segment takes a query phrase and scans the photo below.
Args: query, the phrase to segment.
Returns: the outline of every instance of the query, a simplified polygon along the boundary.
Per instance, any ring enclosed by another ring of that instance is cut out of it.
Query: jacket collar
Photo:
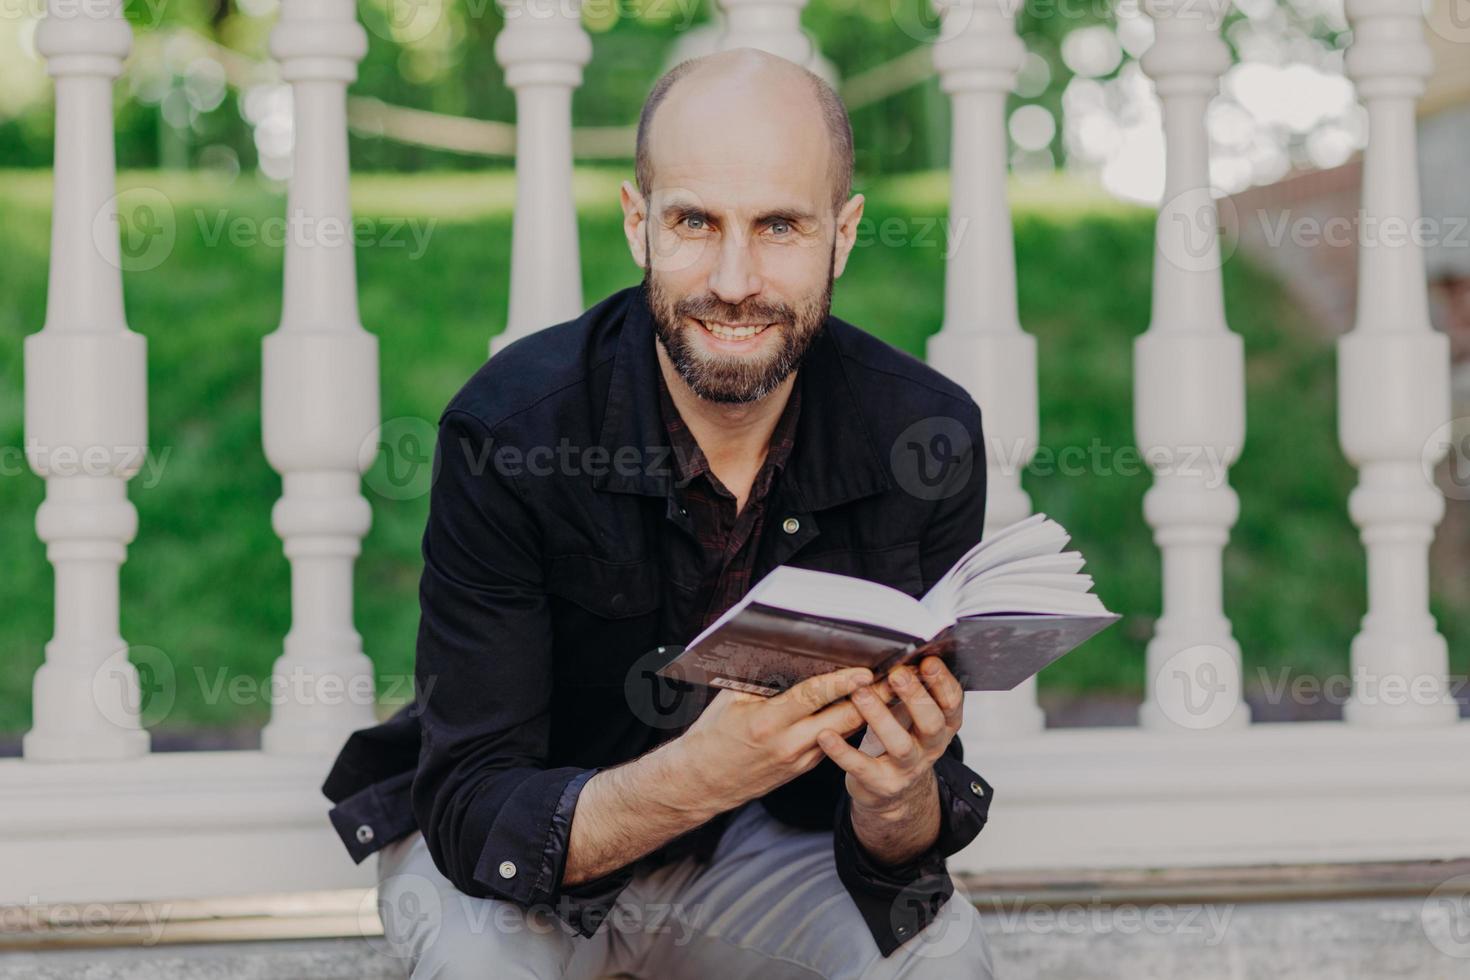
[[[891,485],[884,459],[870,434],[869,427],[847,374],[833,318],[829,318],[797,371],[802,403],[794,445],[781,481],[799,509],[818,511],[887,490]],[[643,285],[630,288],[613,364],[598,440],[612,465],[600,469],[593,482],[597,490],[668,497],[674,478],[674,465],[668,436],[659,413],[654,325]],[[635,455],[639,462],[637,466],[626,465]]]

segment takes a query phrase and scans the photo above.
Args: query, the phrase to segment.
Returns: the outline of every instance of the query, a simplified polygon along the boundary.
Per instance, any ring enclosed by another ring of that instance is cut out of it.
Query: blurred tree
[[[136,50],[119,90],[118,155],[123,167],[226,166],[250,170],[259,160],[252,108],[269,101],[249,90],[272,84],[267,42],[280,0],[177,0],[168,4],[131,0],[124,5],[135,30]],[[881,97],[852,105],[859,172],[870,175],[944,167],[948,154],[948,104],[927,64],[926,51],[940,32],[931,0],[812,0],[803,11],[803,24],[844,80],[885,67],[903,67]],[[352,92],[396,105],[479,119],[514,121],[514,100],[492,51],[504,18],[494,0],[358,0],[370,43]],[[709,28],[714,0],[583,0],[584,24],[593,37],[595,54],[573,103],[578,126],[625,126],[634,122],[644,97],[684,32]],[[1113,4],[1073,0],[1028,0],[1016,22],[1031,55],[1009,109],[1033,103],[1046,111],[1052,122],[1049,149],[1030,153],[1042,166],[1061,165],[1066,158],[1062,97],[1075,76],[1063,55],[1063,40],[1074,30],[1116,23]],[[43,66],[27,48],[26,31],[12,23],[10,35],[0,29],[0,56],[20,101],[0,102],[0,166],[44,166],[49,163],[51,110]],[[366,171],[508,167],[512,161],[466,156],[355,133],[352,148],[355,167]],[[1333,43],[1338,28],[1311,7],[1298,11],[1291,0],[1282,16],[1301,34]],[[217,43],[238,65],[258,64],[241,93],[237,77],[222,95],[212,93],[213,80],[225,72],[205,42]],[[1103,82],[1132,64],[1132,55],[1122,54],[1112,67],[1088,76]]]

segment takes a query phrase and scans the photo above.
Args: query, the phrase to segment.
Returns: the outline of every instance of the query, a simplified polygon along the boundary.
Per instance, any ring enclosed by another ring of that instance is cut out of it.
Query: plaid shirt
[[[771,436],[766,457],[755,478],[744,508],[736,512],[736,497],[713,472],[707,458],[677,410],[660,370],[657,374],[662,419],[673,451],[678,503],[689,518],[704,562],[696,608],[701,632],[750,590],[756,550],[753,543],[760,539],[770,487],[793,449],[800,408],[800,388],[795,385]]]
[[[661,371],[656,372],[661,418],[670,441],[674,466],[675,496],[682,514],[688,517],[700,554],[702,570],[695,600],[695,617],[701,632],[749,591],[769,493],[794,446],[800,407],[800,385],[794,387],[772,433],[765,460],[754,479],[744,507],[737,512],[737,498],[714,473],[705,454],[675,406]],[[708,861],[733,813],[722,813],[707,823],[671,840],[642,859],[646,867],[656,867],[689,855],[702,862]],[[703,687],[692,694],[703,707],[716,692]],[[663,741],[678,736],[688,727],[665,730]]]

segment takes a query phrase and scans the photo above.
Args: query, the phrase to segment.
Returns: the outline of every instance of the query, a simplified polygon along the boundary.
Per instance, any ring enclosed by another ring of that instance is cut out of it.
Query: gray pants
[[[908,978],[918,980],[991,980],[991,956],[977,913],[958,891],[941,910],[937,919],[888,958],[882,957],[865,923],[836,875],[830,833],[801,831],[778,823],[757,803],[737,812],[708,865],[686,859],[637,876],[618,898],[615,909],[592,938],[581,937],[548,909],[525,910],[509,902],[464,896],[436,869],[422,836],[416,832],[378,852],[379,904],[387,951],[412,965],[412,980],[520,980],[524,978],[597,978],[617,973],[656,980],[783,980]]]

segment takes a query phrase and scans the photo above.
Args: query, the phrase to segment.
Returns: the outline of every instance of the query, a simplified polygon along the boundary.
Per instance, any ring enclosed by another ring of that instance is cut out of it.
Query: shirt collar
[[[783,465],[783,483],[801,507],[814,512],[886,490],[891,486],[884,459],[873,443],[868,422],[847,375],[838,338],[828,319],[801,363],[791,397],[800,409],[789,412],[794,432]],[[613,464],[637,457],[641,465],[615,465],[599,470],[593,485],[604,491],[667,496],[678,473],[669,432],[664,425],[659,399],[660,372],[655,349],[655,331],[643,284],[626,289],[625,308],[599,431],[599,442]]]

